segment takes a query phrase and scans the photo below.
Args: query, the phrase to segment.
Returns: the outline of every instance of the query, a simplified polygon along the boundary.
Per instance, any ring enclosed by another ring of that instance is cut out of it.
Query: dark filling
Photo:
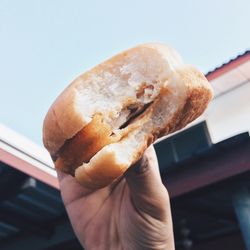
[[[150,103],[149,103],[142,105],[142,104],[139,106],[134,106],[130,105],[133,107],[128,107],[128,108],[131,112],[129,116],[128,115],[128,120],[119,127],[119,129],[122,129],[128,126],[132,123],[135,119],[136,118],[146,111],[152,103],[151,101]]]
[[[103,147],[120,139],[116,138],[114,133],[111,131],[118,128],[123,129],[130,125],[137,118],[143,113],[151,106],[152,102],[145,104],[139,103],[130,105],[120,112],[120,116],[124,116],[125,122],[111,126],[105,123],[103,119],[97,118],[94,117],[91,123],[78,132],[75,136],[70,139],[68,139],[59,151],[56,157],[52,158],[55,162],[56,168],[67,172],[74,176],[74,169],[84,162],[88,162],[92,157],[95,154],[103,148]],[[89,135],[85,128],[91,128],[92,133],[93,134]],[[100,132],[102,134],[102,138],[100,141]],[[102,128],[101,131],[96,128]]]

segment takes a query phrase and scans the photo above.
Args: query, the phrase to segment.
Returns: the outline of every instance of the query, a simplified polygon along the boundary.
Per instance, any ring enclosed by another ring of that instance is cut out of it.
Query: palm
[[[145,171],[141,170],[138,174],[134,169],[130,169],[120,181],[105,188],[94,191],[88,190],[82,187],[69,175],[60,174],[60,183],[63,199],[73,227],[78,238],[86,249],[174,249],[173,244],[172,225],[167,192],[161,183],[159,175],[156,168],[151,166],[158,165],[152,148],[145,156],[147,160],[145,164]],[[147,182],[146,184],[144,175],[150,175],[150,179],[146,176]]]

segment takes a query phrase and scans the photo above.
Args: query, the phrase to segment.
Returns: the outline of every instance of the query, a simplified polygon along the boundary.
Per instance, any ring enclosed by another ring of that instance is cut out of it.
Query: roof
[[[242,173],[247,182],[249,181],[250,157],[249,153],[250,147],[250,140],[248,132],[241,134],[216,144],[211,143],[205,122],[180,133],[157,144],[156,149],[163,179],[172,199],[172,209],[177,244],[182,244],[182,232],[186,226],[192,230],[191,236],[195,244],[201,244],[205,241],[233,232],[240,233],[236,220],[231,218],[233,213],[228,187],[235,187],[235,185],[227,185],[224,189],[215,187],[222,181],[230,181],[231,176],[237,176],[239,183],[243,184]],[[82,249],[75,237],[69,222],[58,190],[14,168],[7,164],[0,162],[0,249],[13,250],[21,248],[29,250],[36,246],[36,250],[49,249],[63,249],[68,245],[68,249]],[[224,200],[223,206],[217,206],[215,201],[219,199],[219,191]],[[225,223],[220,223],[215,213],[222,214]],[[203,188],[204,187],[212,187],[211,191]],[[209,211],[202,211],[209,206]],[[201,224],[201,220],[205,222]]]
[[[53,166],[53,163],[50,157],[48,152],[43,148],[31,141],[27,138],[1,124],[0,125],[0,161],[29,175],[55,188],[59,189],[59,185],[56,176],[56,172]]]
[[[75,236],[68,220],[65,209],[58,190],[26,174],[21,172],[7,164],[0,162],[0,249],[10,250],[21,249],[35,249],[40,250],[45,249],[63,242],[71,241],[73,238],[76,243]],[[72,249],[81,249],[79,246]]]
[[[245,62],[249,60],[250,58],[250,50],[246,50],[246,51],[229,60],[221,65],[208,72],[207,71],[206,77],[210,80],[212,80],[219,76],[223,73],[227,72],[232,69]]]
[[[232,59],[211,71],[206,74],[207,79],[211,82],[213,88],[215,93],[215,97],[217,97],[221,95],[250,81],[250,50],[247,50],[242,54]]]
[[[244,173],[250,173],[250,139],[248,131],[231,137],[214,144],[212,143],[208,134],[205,122],[203,122],[161,142],[154,146],[158,157],[163,182],[166,186],[172,198],[180,196],[193,191],[225,180]]]

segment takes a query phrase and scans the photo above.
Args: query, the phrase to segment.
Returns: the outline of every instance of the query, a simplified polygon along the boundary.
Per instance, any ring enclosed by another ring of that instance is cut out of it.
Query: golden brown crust
[[[62,146],[66,140],[72,138],[76,133],[82,129],[83,124],[87,123],[83,116],[76,112],[74,107],[74,103],[76,92],[75,88],[70,85],[66,88],[53,104],[46,115],[43,125],[43,142],[45,146],[52,155],[55,155]],[[79,79],[74,80],[79,82]]]
[[[191,122],[202,114],[206,108],[208,104],[212,98],[212,91],[207,80],[204,75],[194,68],[190,66],[184,70],[181,70],[178,72],[183,82],[187,87],[187,94],[184,106],[180,106],[179,111],[175,115],[170,123],[166,125],[165,130],[159,137],[167,134],[172,133],[185,127],[189,123]]]
[[[113,68],[122,66],[116,64],[118,58],[122,58],[126,56],[126,52],[122,53],[108,61],[101,64],[92,70],[77,78],[60,96],[51,107],[45,119],[43,131],[44,146],[48,149],[52,156],[57,156],[56,167],[61,170],[75,176],[79,183],[90,188],[98,188],[106,186],[125,172],[127,168],[139,160],[148,146],[161,136],[174,132],[182,128],[201,114],[205,109],[212,96],[211,88],[205,77],[197,70],[191,67],[182,65],[181,60],[175,52],[163,45],[153,45],[142,45],[141,48],[149,48],[158,52],[161,58],[165,58],[169,68],[169,75],[163,88],[150,106],[139,116],[132,120],[128,126],[121,130],[118,136],[112,136],[112,128],[108,124],[104,122],[101,115],[97,113],[89,120],[80,110],[76,110],[75,105],[78,88],[82,86],[87,87],[84,80],[88,79],[89,75],[94,75],[100,71],[104,71],[108,68]],[[142,84],[137,93],[139,99],[144,94],[146,86]],[[124,103],[120,106],[126,107],[128,101],[123,101]],[[131,98],[129,98],[129,104],[131,104]]]
[[[166,124],[162,123],[160,127],[153,127],[150,133],[143,134],[142,132],[143,131],[142,127],[146,125],[145,120],[150,121],[152,117],[163,104],[162,102],[162,98],[158,98],[152,106],[143,115],[144,121],[138,117],[135,121],[141,125],[137,127],[137,131],[133,131],[134,135],[130,135],[124,140],[131,141],[133,137],[141,133],[142,135],[139,139],[141,144],[135,146],[132,153],[130,155],[129,164],[120,163],[115,157],[117,152],[109,152],[105,153],[105,149],[97,154],[94,161],[79,167],[76,171],[76,177],[79,183],[89,188],[102,188],[109,184],[125,172],[127,168],[137,162],[142,156],[147,147],[160,137],[176,131],[184,127],[203,113],[212,97],[212,92],[208,82],[207,82],[206,78],[195,69],[191,67],[179,71],[180,78],[183,83],[183,86],[187,87],[186,97],[183,101],[178,103],[178,108],[170,120]],[[117,142],[118,150],[122,151],[124,146],[121,141],[119,146]],[[108,168],[103,169],[104,164],[107,160],[109,164]],[[166,90],[161,93],[161,96],[167,95],[168,91]]]
[[[53,105],[49,110],[45,118],[44,123],[45,124],[43,127],[43,141],[44,145],[47,149],[50,148],[54,148],[59,146],[57,145],[63,145],[64,141],[63,133],[62,132],[58,124],[58,120],[53,109]],[[56,151],[50,150],[49,151],[51,155],[54,160],[56,159]],[[45,139],[51,134],[55,135],[54,136],[54,140],[49,140]]]
[[[140,147],[134,148],[130,143],[130,142],[136,134],[135,132],[132,132],[120,142],[118,147],[112,147],[113,145],[109,145],[99,152],[92,158],[90,163],[84,164],[76,169],[75,174],[77,181],[85,187],[89,188],[94,189],[102,188],[110,184],[124,173],[132,164],[136,163],[137,160],[141,158],[146,149],[150,145],[146,143],[150,135],[145,135],[141,134],[138,138]],[[121,158],[119,155],[120,153],[124,155]]]
[[[59,151],[58,153],[58,157],[55,163],[55,167],[60,170],[67,173],[74,175],[75,168],[76,168],[82,164],[86,163],[100,150],[105,146],[111,143],[119,141],[120,137],[118,136],[112,135],[112,129],[104,120],[102,115],[97,114],[93,117],[92,121],[76,134],[74,137],[67,141],[65,143]]]
[[[91,117],[84,116],[80,109],[76,109],[77,96],[80,90],[83,86],[86,88],[93,83],[92,78],[93,75],[97,75],[101,72],[108,71],[113,68],[121,66],[118,62],[123,60],[129,53],[132,54],[142,49],[147,53],[149,50],[159,54],[159,56],[166,59],[166,61],[170,68],[178,67],[177,65],[181,64],[181,59],[177,52],[165,45],[155,43],[153,44],[143,44],[118,54],[88,71],[78,77],[58,96],[46,115],[43,125],[43,142],[50,154],[55,155],[62,146],[66,140],[70,139],[75,135],[85,126],[91,121]],[[126,103],[122,104],[126,106]],[[86,107],[89,104],[85,104]]]

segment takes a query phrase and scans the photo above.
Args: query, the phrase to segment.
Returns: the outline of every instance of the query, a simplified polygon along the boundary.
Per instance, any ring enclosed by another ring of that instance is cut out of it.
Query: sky
[[[75,77],[118,52],[144,42],[163,42],[177,49],[186,63],[193,64],[205,73],[243,52],[250,47],[250,34],[249,30],[250,18],[250,0],[177,0],[173,1],[163,0],[128,0],[124,1],[110,0],[101,1],[93,0],[86,1],[82,0],[21,0],[0,0],[0,123],[24,135],[38,144],[42,145],[42,125],[44,117],[49,107],[57,96]]]

